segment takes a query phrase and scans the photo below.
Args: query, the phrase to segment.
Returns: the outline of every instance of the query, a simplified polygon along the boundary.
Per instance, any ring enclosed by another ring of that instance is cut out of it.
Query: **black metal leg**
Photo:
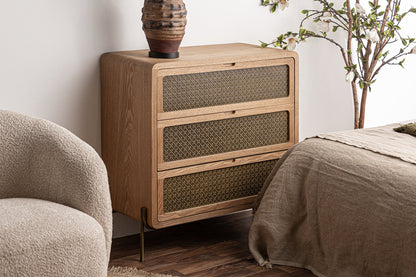
[[[147,209],[146,207],[142,207],[141,210],[140,230],[140,262],[143,262],[144,260],[144,226],[147,225]]]

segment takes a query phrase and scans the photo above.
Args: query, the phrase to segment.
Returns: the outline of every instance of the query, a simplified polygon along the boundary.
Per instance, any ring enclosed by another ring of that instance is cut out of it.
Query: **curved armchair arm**
[[[112,213],[106,168],[101,159],[94,149],[64,128],[46,120],[38,119],[11,112],[0,110],[0,198],[35,198],[47,200],[62,204],[79,210],[95,218],[101,225],[105,234],[108,258],[110,254],[112,230]]]

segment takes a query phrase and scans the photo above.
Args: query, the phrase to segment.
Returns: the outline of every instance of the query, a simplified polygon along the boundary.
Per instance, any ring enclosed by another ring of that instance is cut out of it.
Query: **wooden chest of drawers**
[[[225,214],[250,208],[263,183],[271,171],[275,163],[298,139],[298,61],[296,53],[272,49],[262,49],[256,46],[244,44],[229,44],[181,48],[181,58],[172,60],[155,59],[147,57],[147,51],[130,51],[104,54],[101,61],[102,87],[102,154],[108,170],[113,209],[141,221],[140,209],[147,207],[147,222],[150,227],[159,228]]]

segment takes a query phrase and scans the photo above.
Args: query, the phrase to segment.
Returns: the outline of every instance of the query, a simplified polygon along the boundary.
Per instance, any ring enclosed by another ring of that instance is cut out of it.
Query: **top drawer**
[[[168,76],[164,77],[163,82],[163,112],[183,110],[237,103],[254,101],[286,97],[289,95],[289,69],[288,65],[279,65],[275,66],[209,72]]]
[[[236,63],[194,68],[184,68],[172,70],[165,70],[159,74],[158,119],[165,119],[186,116],[191,116],[196,114],[211,113],[231,110],[246,109],[249,102],[251,108],[280,104],[287,104],[292,102],[294,87],[294,64],[293,59],[280,59],[278,60],[263,61],[248,63]]]

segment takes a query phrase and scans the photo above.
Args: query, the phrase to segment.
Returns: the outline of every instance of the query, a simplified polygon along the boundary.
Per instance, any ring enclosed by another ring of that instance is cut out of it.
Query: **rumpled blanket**
[[[394,132],[393,128],[400,125],[396,124],[378,128],[341,132],[324,135],[309,139],[293,147],[278,162],[265,184],[259,196],[249,236],[249,248],[257,262],[262,265],[278,264],[308,268],[317,276],[337,277],[372,276],[416,276],[416,138],[409,135]]]

